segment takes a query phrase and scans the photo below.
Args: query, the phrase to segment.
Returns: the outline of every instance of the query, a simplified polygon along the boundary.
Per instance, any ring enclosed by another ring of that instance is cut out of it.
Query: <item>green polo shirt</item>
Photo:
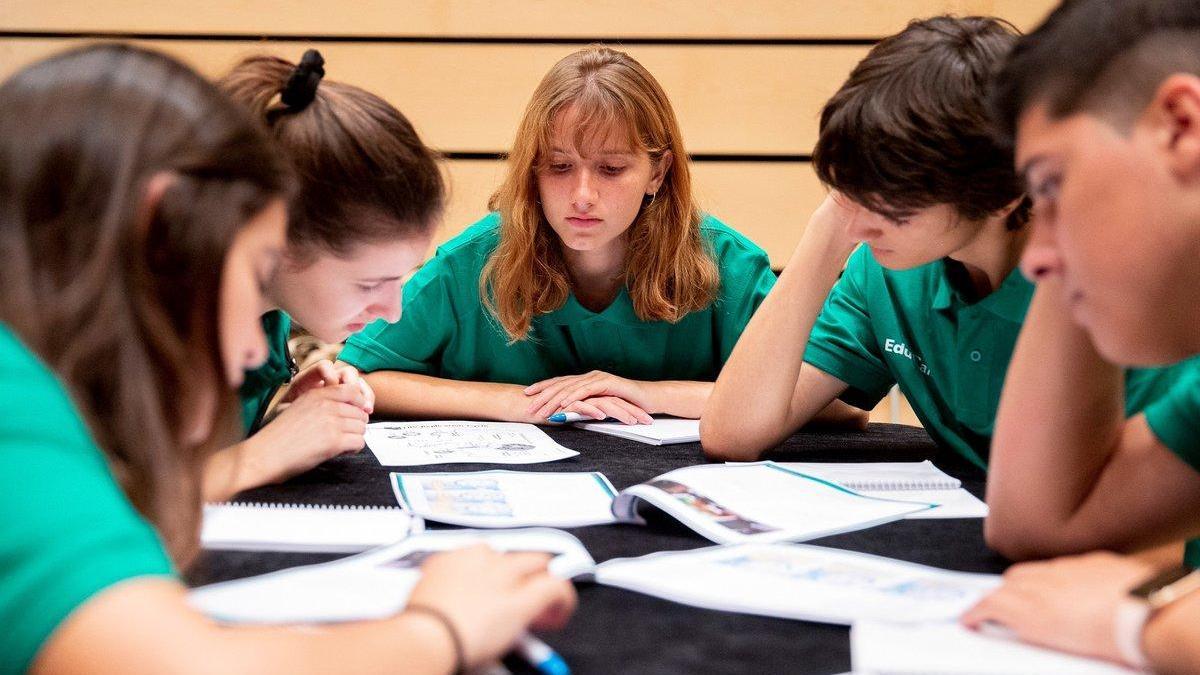
[[[52,373],[4,325],[0,326],[0,410],[0,516],[0,637],[0,673],[24,673],[44,643],[68,615],[98,593],[124,580],[150,575],[171,575],[173,568],[154,530],[133,508],[113,478],[106,461],[69,398]]]
[[[1194,371],[1179,380],[1167,395],[1147,406],[1144,411],[1147,424],[1158,440],[1193,468],[1200,472],[1200,372]],[[1184,561],[1192,567],[1200,567],[1200,539],[1187,542]]]
[[[513,344],[481,302],[478,286],[482,268],[498,244],[499,214],[490,214],[438,249],[437,254],[403,287],[403,317],[394,325],[378,320],[350,339],[338,358],[364,371],[391,369],[457,380],[529,384],[555,376],[581,373],[595,369],[638,380],[714,380],[752,314],[776,280],[766,254],[752,242],[711,216],[704,218],[700,229],[719,266],[721,281],[718,298],[711,306],[691,313],[675,323],[639,320],[625,288],[606,309],[595,313],[582,306],[572,294],[559,309],[534,317],[529,337]]]
[[[238,392],[241,403],[244,426],[247,435],[253,433],[261,421],[272,399],[281,386],[289,382],[295,373],[295,364],[288,347],[288,339],[291,327],[291,318],[281,310],[273,310],[261,316],[262,327],[266,335],[268,347],[268,357],[262,366],[252,371],[246,371],[244,380]]]
[[[864,245],[852,255],[840,280],[831,292],[814,327],[805,354],[805,361],[850,385],[841,398],[852,405],[871,410],[885,395],[897,383],[923,425],[940,446],[952,449],[983,469],[986,465],[994,420],[1004,379],[1034,287],[1015,269],[993,293],[975,302],[967,302],[948,275],[952,261],[943,260],[903,271],[883,268]],[[1172,385],[1197,366],[1189,362],[1167,368],[1128,371],[1126,378],[1127,411],[1130,415],[1167,394]]]

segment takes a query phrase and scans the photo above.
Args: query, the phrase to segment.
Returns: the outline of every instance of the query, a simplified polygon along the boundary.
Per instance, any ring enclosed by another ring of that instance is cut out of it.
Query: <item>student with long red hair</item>
[[[440,248],[437,255],[404,287],[404,315],[396,323],[376,322],[351,338],[339,359],[368,373],[379,413],[417,417],[459,417],[538,422],[557,412],[575,412],[596,419],[611,417],[627,423],[648,422],[653,413],[698,418],[716,377],[750,317],[776,280],[765,253],[748,239],[698,208],[693,195],[690,166],[675,115],[663,89],[646,69],[625,53],[594,45],[559,60],[538,86],[519,125],[505,180],[488,204],[493,212]]]

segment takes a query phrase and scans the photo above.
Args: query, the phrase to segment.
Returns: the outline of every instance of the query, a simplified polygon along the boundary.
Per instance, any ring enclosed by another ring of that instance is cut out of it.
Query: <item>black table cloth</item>
[[[543,637],[566,659],[575,673],[841,673],[850,670],[848,628],[698,609],[615,588],[580,583],[578,612],[565,630]],[[968,572],[1001,572],[1007,562],[984,546],[981,519],[929,519],[901,521],[808,542]],[[905,426],[874,424],[864,433],[803,432],[793,436],[768,458],[781,461],[917,461],[932,458],[939,467],[962,480],[964,487],[982,498],[985,474],[961,459],[940,452],[923,430]],[[498,465],[461,464],[391,469],[380,466],[368,450],[360,454],[338,458],[287,482],[244,492],[235,501],[359,505],[396,505],[387,478],[389,471],[472,471],[494,468]],[[546,430],[557,441],[581,455],[553,463],[499,466],[512,470],[549,471],[601,471],[619,490],[673,469],[705,462],[699,443],[659,447],[568,427]],[[611,525],[569,529],[598,561],[713,545],[666,516],[652,519],[649,526]],[[189,584],[199,585],[336,559],[332,554],[207,551],[187,574]]]

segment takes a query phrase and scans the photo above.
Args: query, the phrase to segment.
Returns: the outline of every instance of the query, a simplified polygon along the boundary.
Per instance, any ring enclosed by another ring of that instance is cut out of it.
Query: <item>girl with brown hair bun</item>
[[[4,571],[0,578],[0,673],[377,672],[445,673],[477,667],[496,659],[530,623],[559,624],[569,613],[574,597],[568,583],[548,575],[544,555],[502,555],[483,548],[436,556],[426,563],[406,612],[386,620],[303,631],[279,627],[229,628],[209,621],[188,606],[186,589],[176,576],[198,549],[200,470],[210,448],[228,441],[237,424],[232,386],[268,352],[258,321],[267,303],[262,291],[276,272],[285,244],[287,168],[258,124],[195,73],[164,55],[108,43],[70,51],[25,68],[0,86],[0,323],[0,555]]]
[[[405,315],[397,322],[378,321],[350,338],[339,359],[370,374],[380,412],[415,417],[461,417],[538,422],[562,411],[599,419],[612,417],[627,423],[648,422],[654,412],[697,418],[716,376],[743,328],[775,280],[765,253],[746,238],[698,208],[693,197],[690,167],[674,112],[661,86],[646,69],[625,53],[595,45],[570,55],[556,64],[537,87],[521,121],[508,162],[508,176],[490,202],[494,212],[445,245],[404,288]]]
[[[373,408],[373,393],[353,369],[322,361],[296,374],[287,343],[292,320],[324,342],[338,343],[376,318],[399,320],[401,279],[422,261],[442,212],[445,190],[435,153],[425,146],[403,114],[379,97],[356,87],[324,79],[324,60],[316,50],[307,51],[298,65],[273,56],[255,56],[242,61],[218,85],[264,121],[298,176],[299,186],[289,214],[288,244],[279,271],[266,290],[271,309],[261,318],[271,346],[267,363],[248,374],[240,390],[247,440],[213,457],[206,471],[206,496],[220,501],[241,490],[290,477],[339,454],[361,450],[367,419]],[[270,420],[265,415],[275,393],[288,385]]]

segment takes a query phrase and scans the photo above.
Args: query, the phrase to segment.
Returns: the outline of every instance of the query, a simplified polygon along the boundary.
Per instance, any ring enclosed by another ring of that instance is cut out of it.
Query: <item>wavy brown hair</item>
[[[237,410],[232,392],[224,382],[218,338],[219,288],[224,258],[239,228],[286,190],[286,173],[268,138],[253,119],[190,69],[161,54],[125,45],[107,44],[68,51],[23,69],[0,86],[0,259],[0,317],[62,380],[132,503],[157,529],[177,563],[186,563],[197,549],[200,507],[199,472],[207,451],[237,438]],[[185,440],[197,426],[197,412],[216,395],[220,411],[209,438],[199,444]],[[151,208],[146,187],[160,175],[168,179],[160,200]]]
[[[289,218],[289,255],[303,261],[322,251],[344,256],[356,245],[429,236],[440,221],[446,190],[436,153],[424,144],[407,118],[396,108],[375,94],[345,83],[320,79],[310,100],[293,106],[283,102],[281,96],[298,67],[285,59],[258,54],[244,59],[217,83],[230,96],[264,120],[281,148],[293,163],[300,183]]]
[[[642,65],[624,53],[597,44],[571,54],[555,64],[536,89],[520,123],[508,162],[506,179],[488,204],[501,215],[500,242],[483,269],[479,283],[482,300],[513,342],[526,338],[534,317],[560,308],[572,290],[560,242],[546,221],[538,196],[536,172],[549,160],[554,120],[569,107],[578,113],[574,134],[577,144],[616,133],[625,135],[632,150],[647,152],[656,167],[669,150],[673,160],[654,199],[644,206],[627,232],[628,244],[624,275],[635,311],[640,320],[677,322],[691,312],[705,308],[715,300],[720,280],[716,262],[700,231],[701,214],[693,198],[690,167],[675,114],[662,87]]]

